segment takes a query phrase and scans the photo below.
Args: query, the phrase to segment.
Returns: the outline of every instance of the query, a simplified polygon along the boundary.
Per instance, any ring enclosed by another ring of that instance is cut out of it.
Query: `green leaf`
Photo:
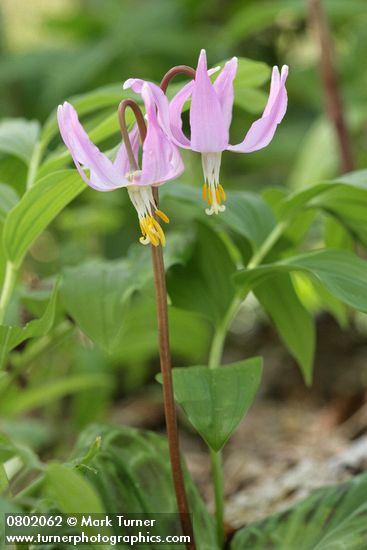
[[[59,464],[49,464],[46,469],[45,482],[45,488],[46,492],[56,503],[61,512],[67,514],[100,513],[104,513],[104,507],[98,494],[92,484],[81,475],[78,471]]]
[[[28,121],[24,119],[11,119],[7,120],[3,120],[0,124],[0,152],[10,155],[18,157],[27,164],[30,162],[32,155],[33,149],[37,140],[39,132],[39,124],[35,121]]]
[[[298,148],[298,153],[295,159],[294,165],[288,178],[288,184],[292,189],[303,190],[308,187],[313,183],[334,175],[338,166],[338,159],[336,138],[334,129],[331,123],[325,116],[321,116],[314,121],[304,135],[302,142]]]
[[[253,250],[255,250],[261,245],[275,225],[276,221],[273,212],[266,202],[259,195],[250,192],[234,191],[228,191],[226,194],[226,209],[218,221],[226,226],[232,231],[245,238],[249,241]],[[161,197],[165,199],[174,199],[175,201],[186,202],[194,207],[191,216],[199,220],[207,221],[207,217],[204,213],[205,204],[203,202],[201,192],[199,188],[189,185],[172,183],[170,186],[163,187],[161,193]]]
[[[75,320],[83,331],[94,341],[107,351],[112,351],[117,344],[121,334],[131,295],[136,288],[136,284],[131,275],[130,265],[125,261],[106,262],[96,261],[65,270],[63,279],[62,294],[67,311]]]
[[[219,324],[234,298],[235,289],[231,282],[231,276],[235,271],[236,267],[224,243],[218,234],[203,224],[198,224],[198,234],[192,256],[185,266],[174,266],[168,273],[168,292],[174,306],[183,309],[196,312],[208,319],[214,324]]]
[[[257,298],[274,323],[281,338],[290,352],[299,364],[306,383],[310,385],[312,378],[312,372],[315,347],[315,328],[312,316],[303,305],[298,296],[293,286],[290,276],[286,274],[279,274],[271,278],[271,282],[260,283],[255,289],[255,294]]]
[[[212,450],[219,452],[233,433],[251,405],[253,401],[260,383],[262,368],[262,360],[259,356],[247,360],[222,366],[215,369],[211,369],[205,366],[200,366],[175,368],[172,372],[173,376],[175,398],[182,407],[191,423]],[[157,380],[161,380],[160,374]]]
[[[19,198],[16,192],[13,188],[6,184],[0,183],[0,224],[3,223],[7,214],[15,205],[18,202]]]
[[[0,405],[0,413],[6,415],[17,415],[38,408],[62,398],[65,396],[92,388],[111,387],[111,380],[108,376],[100,374],[88,374],[84,375],[71,375],[66,378],[56,379],[36,387],[31,387],[21,392],[7,391],[6,395],[2,397]]]
[[[351,235],[360,240],[363,244],[367,245],[367,225],[365,216],[365,212],[367,207],[367,171],[359,171],[331,181],[322,183],[295,193],[291,194],[278,204],[277,209],[281,218],[288,219],[298,216],[307,209],[320,209],[337,220],[348,230]]]
[[[266,103],[267,95],[262,91],[255,89],[261,86],[269,79],[270,73],[270,67],[264,63],[240,57],[238,60],[238,68],[235,80],[234,81],[234,104],[249,112],[257,114],[263,109]]]
[[[57,298],[60,283],[59,279],[55,285],[47,305],[43,314],[39,319],[35,319],[26,324],[25,327],[0,325],[0,368],[3,366],[7,355],[10,351],[26,340],[45,335],[53,326],[54,322]]]
[[[3,239],[5,252],[8,260],[12,262],[15,266],[19,266],[28,250],[36,239],[56,216],[60,213],[63,208],[85,189],[86,185],[76,170],[64,170],[52,174],[41,179],[30,189],[26,193],[18,203],[9,213],[4,224]]]
[[[274,227],[276,222],[272,211],[265,201],[257,194],[248,192],[227,192],[226,210],[221,217],[221,221],[227,225],[230,229],[244,237],[249,241],[255,251],[264,241]]]
[[[367,474],[363,474],[343,484],[322,488],[314,492],[306,499],[285,511],[250,525],[239,531],[234,537],[230,546],[231,550],[303,550],[334,550],[338,549],[359,550],[366,548],[367,534]]]
[[[88,462],[88,466],[85,470],[85,476],[96,488],[106,510],[111,513],[138,513],[142,514],[167,513],[177,513],[177,506],[173,485],[166,438],[153,433],[129,428],[112,428],[104,426],[91,426],[81,436],[73,457],[85,456],[97,437],[101,437],[100,451]],[[215,532],[214,523],[185,467],[184,469],[185,484],[190,508],[192,515],[197,548],[201,550],[218,550]],[[162,522],[160,535],[164,536],[166,532]],[[171,545],[172,549],[182,550],[182,546]]]
[[[65,270],[63,279],[62,294],[67,311],[71,315],[86,334],[108,352],[112,352],[119,347],[126,327],[126,317],[130,309],[130,299],[133,292],[141,288],[153,279],[150,250],[135,243],[130,249],[126,259],[118,261],[94,261]],[[191,241],[174,233],[167,241],[167,246],[164,253],[166,267],[182,262],[191,246]],[[155,310],[152,317],[155,321]]]
[[[136,370],[136,365],[157,356],[159,352],[158,348],[156,307],[153,288],[149,289],[149,297],[145,292],[135,297],[124,324],[121,336],[118,340],[113,351],[114,357],[121,362],[131,365],[131,371]],[[168,310],[170,331],[170,344],[172,355],[181,359],[190,364],[202,361],[208,351],[211,331],[207,322],[196,314],[170,306]],[[144,319],[144,330],[142,330],[142,319]],[[190,346],[186,345],[189,340]]]
[[[321,250],[294,257],[291,257],[276,263],[262,266],[252,270],[245,270],[235,275],[235,281],[242,289],[246,293],[271,277],[279,273],[295,271],[301,271],[314,278],[341,301],[357,310],[367,312],[367,294],[366,290],[367,272],[367,262],[349,252],[341,250]]]

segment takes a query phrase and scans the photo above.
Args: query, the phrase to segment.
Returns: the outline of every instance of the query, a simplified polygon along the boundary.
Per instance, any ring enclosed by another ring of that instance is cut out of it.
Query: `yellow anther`
[[[221,203],[221,197],[220,192],[218,188],[216,188],[215,191],[216,199],[218,204],[220,205]]]
[[[218,187],[222,200],[225,201],[226,199],[226,195],[223,187],[220,183],[218,186]]]
[[[149,242],[155,247],[160,245],[165,246],[166,242],[165,236],[163,231],[159,223],[156,219],[151,216],[146,216],[140,220],[140,226],[142,233],[142,237],[139,239],[141,243],[146,244]],[[169,218],[162,213],[164,217],[168,219]]]
[[[153,224],[160,241],[163,246],[165,246],[165,243],[166,241],[164,233],[161,227],[157,221],[155,220],[152,221],[154,222]]]
[[[202,193],[202,197],[204,202],[208,201],[207,200],[207,187],[206,183],[203,184]]]
[[[212,205],[212,193],[209,185],[208,188],[208,204],[211,205]]]
[[[170,222],[169,218],[165,213],[158,209],[155,212],[156,215],[160,218],[166,223],[168,223]]]

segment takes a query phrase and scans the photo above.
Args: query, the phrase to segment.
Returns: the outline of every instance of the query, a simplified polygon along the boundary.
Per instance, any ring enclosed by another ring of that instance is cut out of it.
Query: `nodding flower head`
[[[288,73],[288,66],[283,66],[280,73],[277,67],[273,68],[269,97],[263,115],[252,124],[241,143],[234,145],[229,144],[229,130],[231,123],[234,98],[233,82],[236,75],[238,62],[236,56],[227,62],[212,84],[210,77],[218,68],[208,71],[206,53],[203,49],[200,54],[194,78],[179,91],[169,103],[162,98],[163,93],[156,85],[149,83],[157,106],[160,123],[167,135],[177,146],[201,153],[204,178],[203,197],[208,203],[207,214],[217,214],[225,210],[223,203],[225,199],[224,189],[219,182],[219,176],[222,152],[227,150],[239,153],[250,153],[266,147],[272,139],[278,125],[284,117],[287,106],[287,95],[285,84]],[[190,124],[190,137],[184,134],[182,128],[182,109],[191,96],[191,103],[189,116]],[[142,93],[143,81],[136,79],[129,79],[123,87],[132,87],[135,92]]]
[[[167,136],[158,123],[154,98],[151,90],[147,84],[141,91],[146,111],[146,136],[141,136],[141,123],[145,124],[144,119],[141,114],[140,124],[136,124],[128,135],[129,143],[128,148],[122,143],[113,162],[93,144],[79,121],[77,113],[73,107],[66,102],[58,107],[57,115],[60,132],[63,139],[81,176],[87,184],[95,190],[103,192],[112,191],[118,188],[126,187],[132,202],[137,211],[142,235],[140,239],[141,244],[165,245],[165,237],[159,221],[169,222],[168,217],[158,209],[153,192],[153,188],[176,178],[181,175],[184,169],[183,163],[177,147]],[[138,164],[139,148],[143,137],[141,164],[140,169]],[[88,176],[85,170],[90,171]]]

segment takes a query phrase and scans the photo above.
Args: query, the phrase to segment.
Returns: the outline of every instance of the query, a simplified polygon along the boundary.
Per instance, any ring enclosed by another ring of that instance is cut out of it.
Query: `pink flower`
[[[169,104],[156,85],[149,83],[158,109],[158,119],[167,134],[176,145],[201,153],[204,176],[203,198],[210,204],[205,213],[212,214],[224,211],[225,207],[222,203],[225,199],[224,189],[219,182],[221,155],[224,150],[242,153],[249,153],[266,147],[272,139],[278,125],[284,117],[287,106],[287,95],[285,84],[288,73],[288,66],[283,66],[280,74],[277,67],[273,68],[269,98],[261,118],[253,123],[241,143],[234,145],[229,144],[229,130],[231,122],[234,97],[233,83],[237,70],[237,57],[227,62],[213,84],[208,76],[216,70],[207,71],[206,51],[202,50],[200,54],[195,79],[186,84],[174,97]],[[191,135],[189,139],[182,131],[182,110],[185,103],[191,96],[190,119]],[[143,81],[136,79],[131,79],[125,83],[124,87],[132,87],[134,91],[140,93]]]
[[[150,243],[156,246],[165,244],[164,232],[156,219],[155,214],[168,223],[168,217],[158,209],[153,196],[152,187],[158,186],[181,175],[184,169],[183,163],[177,147],[166,135],[158,123],[154,98],[150,86],[144,85],[141,91],[146,111],[147,133],[142,149],[141,170],[131,171],[125,145],[122,143],[113,162],[92,143],[79,121],[77,113],[73,107],[66,102],[58,107],[57,116],[60,132],[63,140],[70,152],[74,162],[81,176],[88,185],[98,191],[105,192],[114,190],[121,187],[126,187],[132,202],[137,211],[142,234],[140,241],[144,244]],[[137,163],[140,143],[137,124],[129,134],[134,155]],[[84,170],[89,170],[89,178]]]

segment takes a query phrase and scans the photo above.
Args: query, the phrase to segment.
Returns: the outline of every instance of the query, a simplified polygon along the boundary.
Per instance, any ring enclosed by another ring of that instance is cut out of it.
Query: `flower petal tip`
[[[288,65],[283,65],[281,71],[281,77],[283,80],[284,81],[287,79],[289,71],[289,69]]]
[[[123,89],[125,90],[129,88],[133,85],[135,79],[131,78],[129,79],[127,79],[123,84]]]

